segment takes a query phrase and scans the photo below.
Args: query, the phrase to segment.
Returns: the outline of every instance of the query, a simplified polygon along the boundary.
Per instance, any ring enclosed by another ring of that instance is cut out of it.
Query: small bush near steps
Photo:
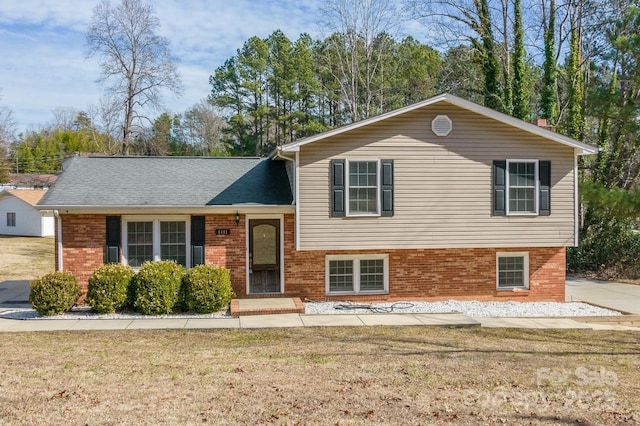
[[[77,278],[69,272],[62,272],[58,271],[43,276],[35,280],[30,283],[30,293],[29,300],[37,312],[41,315],[48,316],[61,314],[70,310],[76,303],[81,293],[81,290]]]
[[[186,309],[197,313],[207,313],[216,312],[224,308],[231,300],[234,294],[233,293],[229,271],[224,268],[207,265],[198,265],[188,270],[185,275],[183,280],[185,299],[185,305]]]
[[[88,281],[87,303],[91,306],[93,311],[99,313],[111,313],[123,307],[127,303],[129,288],[134,275],[134,271],[130,266],[117,263],[110,263],[102,266],[98,269],[94,271]]]
[[[182,280],[185,269],[174,261],[164,261],[156,262],[145,262],[141,267],[138,273],[133,280],[134,308],[143,314],[152,315],[171,314],[179,307],[181,291]]]

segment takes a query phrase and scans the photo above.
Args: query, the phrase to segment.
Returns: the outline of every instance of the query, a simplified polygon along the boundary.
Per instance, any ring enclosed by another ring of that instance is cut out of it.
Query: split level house
[[[591,146],[446,93],[404,108],[279,146],[268,158],[101,157],[74,158],[42,200],[39,208],[56,211],[56,269],[73,272],[85,286],[91,273],[106,262],[120,262],[138,269],[144,261],[172,259],[187,267],[203,263],[228,267],[238,297],[297,296],[314,300],[349,299],[447,299],[564,301],[566,247],[578,244],[577,156],[598,152]]]

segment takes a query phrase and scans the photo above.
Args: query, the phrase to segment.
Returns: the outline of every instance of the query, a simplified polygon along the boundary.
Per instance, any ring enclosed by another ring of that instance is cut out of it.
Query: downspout
[[[297,163],[295,158],[288,157],[284,155],[280,147],[278,147],[277,150],[277,156],[285,160],[290,161],[294,163],[294,177],[293,181],[294,187],[292,192],[293,194],[293,203],[297,204]],[[297,159],[297,155],[296,153],[296,157]]]
[[[293,183],[294,187],[292,193],[293,191],[293,202],[295,206],[295,244],[296,250],[300,250],[300,228],[299,230],[300,219],[299,204],[297,200],[299,199],[298,193],[299,181],[299,153],[297,150],[295,153],[295,158],[288,157],[283,154],[281,148],[277,148],[277,153],[278,157],[285,159],[294,163],[294,176]]]
[[[57,270],[62,272],[63,268],[62,243],[62,227],[61,218],[58,210],[54,210],[54,217],[56,218],[57,232],[57,246],[58,250],[57,257],[58,262],[57,263]]]

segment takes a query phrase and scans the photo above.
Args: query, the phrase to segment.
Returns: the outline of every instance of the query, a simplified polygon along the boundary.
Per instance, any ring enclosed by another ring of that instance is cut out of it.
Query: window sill
[[[350,292],[327,292],[326,295],[329,296],[358,296],[379,295],[387,295],[390,293],[389,292],[385,290],[383,291],[372,291]]]
[[[536,217],[541,216],[537,213],[523,212],[521,213],[509,213],[505,215],[508,217]]]
[[[512,297],[516,296],[516,297],[520,296],[524,297],[530,295],[530,290],[527,288],[521,287],[523,288],[514,288],[496,289],[494,293],[494,297]]]

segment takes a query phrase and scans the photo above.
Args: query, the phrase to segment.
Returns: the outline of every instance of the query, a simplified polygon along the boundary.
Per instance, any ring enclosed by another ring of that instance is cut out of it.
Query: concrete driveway
[[[567,277],[566,284],[566,290],[565,301],[571,301],[586,302],[592,304],[632,314],[640,314],[640,285],[626,284],[607,281],[603,281],[571,277]]]
[[[28,280],[14,280],[12,281],[8,281],[0,282],[0,308],[31,308],[31,304],[29,302],[30,289]]]

